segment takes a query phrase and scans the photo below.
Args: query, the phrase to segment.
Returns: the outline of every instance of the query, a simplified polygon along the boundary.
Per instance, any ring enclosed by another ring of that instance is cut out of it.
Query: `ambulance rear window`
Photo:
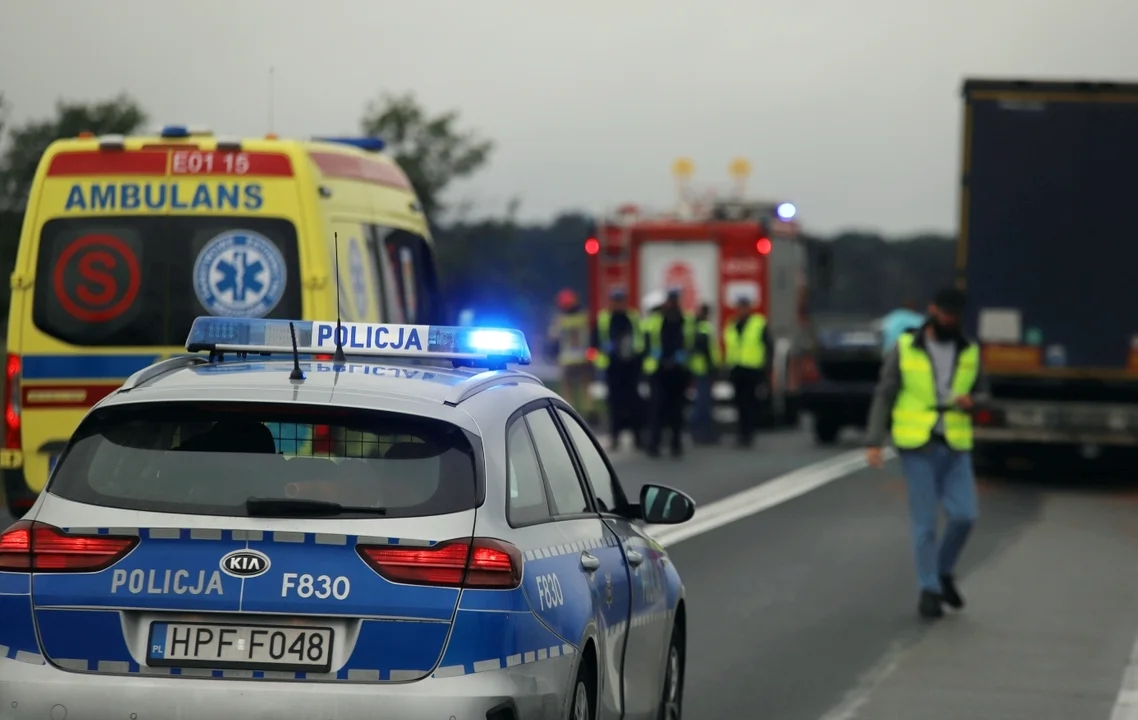
[[[82,503],[136,510],[202,515],[243,516],[251,514],[247,500],[312,501],[361,508],[352,514],[370,516],[369,509],[381,508],[384,517],[407,517],[445,514],[472,509],[482,501],[483,489],[473,442],[461,428],[437,419],[396,413],[320,406],[219,402],[179,402],[119,405],[96,410],[80,426],[46,489],[52,494]]]
[[[269,218],[117,216],[50,220],[44,225],[39,246],[32,310],[33,323],[39,330],[61,341],[78,346],[182,346],[194,318],[201,315],[283,318],[301,317],[301,295],[296,230],[289,221]]]

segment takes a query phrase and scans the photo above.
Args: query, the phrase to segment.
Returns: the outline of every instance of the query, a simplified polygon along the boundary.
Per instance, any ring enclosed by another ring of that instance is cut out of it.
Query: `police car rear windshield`
[[[181,346],[195,317],[205,315],[281,318],[302,317],[296,228],[283,219],[194,216],[126,216],[53,219],[44,224],[39,247],[32,311],[33,323],[43,332],[66,343],[81,346]]]
[[[249,498],[334,503],[359,510],[344,515],[368,516],[367,508],[382,509],[384,517],[409,517],[444,514],[471,509],[481,501],[482,490],[473,443],[464,431],[444,421],[394,413],[313,406],[248,403],[151,403],[103,408],[91,414],[79,428],[47,488],[50,493],[82,503],[138,510],[202,515],[247,516]]]

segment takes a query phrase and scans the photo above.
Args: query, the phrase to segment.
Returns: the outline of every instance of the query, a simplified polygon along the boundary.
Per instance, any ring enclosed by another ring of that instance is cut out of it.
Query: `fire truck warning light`
[[[592,238],[587,239],[585,243],[585,250],[587,254],[592,255],[596,255],[599,251],[600,247],[599,242],[596,238]]]
[[[776,211],[779,218],[784,221],[788,221],[794,218],[796,214],[796,207],[791,203],[784,202],[778,206]]]

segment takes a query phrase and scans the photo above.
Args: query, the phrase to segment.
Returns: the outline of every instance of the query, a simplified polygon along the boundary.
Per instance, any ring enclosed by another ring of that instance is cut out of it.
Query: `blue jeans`
[[[692,410],[690,427],[694,440],[702,442],[709,442],[715,440],[715,430],[712,418],[712,401],[711,397],[712,379],[710,374],[695,376],[695,395]]]
[[[922,449],[901,451],[899,455],[907,482],[914,554],[920,590],[941,593],[940,576],[952,575],[962,550],[978,515],[978,505],[971,453],[954,451],[942,442],[934,441]],[[936,535],[939,506],[943,506],[947,521],[943,537],[937,549]]]

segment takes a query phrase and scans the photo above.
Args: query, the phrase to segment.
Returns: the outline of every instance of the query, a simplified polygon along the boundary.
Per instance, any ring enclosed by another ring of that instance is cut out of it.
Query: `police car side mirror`
[[[693,517],[695,510],[695,501],[683,492],[665,486],[650,484],[645,484],[640,490],[640,506],[644,521],[649,524],[677,524],[685,522]]]

